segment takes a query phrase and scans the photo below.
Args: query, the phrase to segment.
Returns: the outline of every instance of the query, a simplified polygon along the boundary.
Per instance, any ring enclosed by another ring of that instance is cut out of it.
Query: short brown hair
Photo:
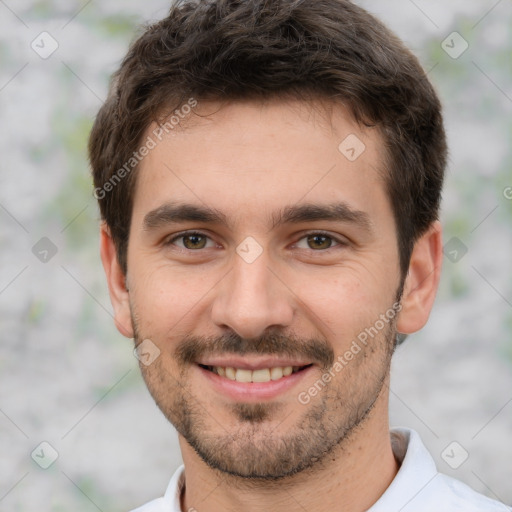
[[[141,143],[142,137],[152,121],[160,120],[189,99],[239,100],[290,95],[302,98],[318,97],[347,105],[358,123],[378,127],[383,135],[388,157],[385,163],[386,185],[397,228],[401,270],[405,277],[414,243],[437,218],[447,153],[440,102],[416,57],[379,21],[363,9],[346,0],[185,0],[175,2],[166,18],[148,27],[132,45],[119,70],[114,74],[107,100],[98,113],[89,141],[89,154],[101,215],[109,227],[123,272],[127,271],[127,248],[137,171],[120,173]]]

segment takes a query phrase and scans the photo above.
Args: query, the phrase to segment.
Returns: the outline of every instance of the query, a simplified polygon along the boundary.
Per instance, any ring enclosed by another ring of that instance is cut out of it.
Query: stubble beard
[[[291,425],[282,414],[282,405],[278,401],[257,403],[234,403],[227,405],[221,415],[231,417],[230,425],[237,424],[236,428],[226,427],[220,418],[215,418],[216,412],[203,402],[199,393],[194,394],[188,389],[187,366],[182,366],[179,375],[172,375],[165,366],[165,358],[161,356],[150,366],[140,365],[145,382],[158,407],[186,441],[210,468],[244,479],[274,481],[288,477],[316,466],[322,466],[334,450],[343,448],[357,431],[363,428],[386,384],[396,337],[395,322],[392,321],[339,372],[332,379],[306,406],[296,402],[295,410],[299,412],[298,417]],[[143,340],[134,323],[136,345]]]

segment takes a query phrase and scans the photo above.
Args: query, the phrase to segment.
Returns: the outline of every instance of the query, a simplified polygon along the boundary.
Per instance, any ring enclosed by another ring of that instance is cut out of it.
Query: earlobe
[[[115,245],[110,234],[108,226],[103,222],[100,229],[100,253],[103,266],[106,275],[111,302],[114,310],[114,319],[117,328],[122,335],[128,338],[133,338],[134,334],[131,319],[129,296],[128,289],[126,285],[126,278],[119,264],[116,251]]]
[[[420,330],[426,323],[433,305],[439,282],[442,264],[442,229],[440,224],[437,220],[431,226],[426,233],[417,240],[412,251],[408,273],[405,281],[403,294],[401,303],[402,307],[397,322],[397,331],[406,335]]]

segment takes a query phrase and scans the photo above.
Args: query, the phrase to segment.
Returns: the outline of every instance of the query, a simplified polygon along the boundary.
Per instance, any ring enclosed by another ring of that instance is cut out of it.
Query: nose
[[[249,263],[235,253],[232,269],[219,284],[212,308],[212,320],[220,328],[233,330],[240,336],[247,339],[252,339],[261,336],[269,327],[278,328],[290,327],[293,317],[292,294],[276,273],[271,269],[269,260],[265,251],[254,261]]]

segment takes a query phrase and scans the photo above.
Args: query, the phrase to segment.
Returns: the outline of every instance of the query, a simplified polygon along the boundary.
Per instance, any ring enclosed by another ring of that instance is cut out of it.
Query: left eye
[[[303,249],[325,250],[337,245],[343,245],[337,240],[329,235],[321,233],[313,233],[307,235],[300,239],[296,246]]]
[[[170,240],[169,240],[168,244],[172,244],[184,249],[193,250],[203,249],[208,247],[212,247],[216,244],[205,235],[201,233],[185,233],[187,234],[182,234]],[[178,243],[179,240],[182,243]]]

